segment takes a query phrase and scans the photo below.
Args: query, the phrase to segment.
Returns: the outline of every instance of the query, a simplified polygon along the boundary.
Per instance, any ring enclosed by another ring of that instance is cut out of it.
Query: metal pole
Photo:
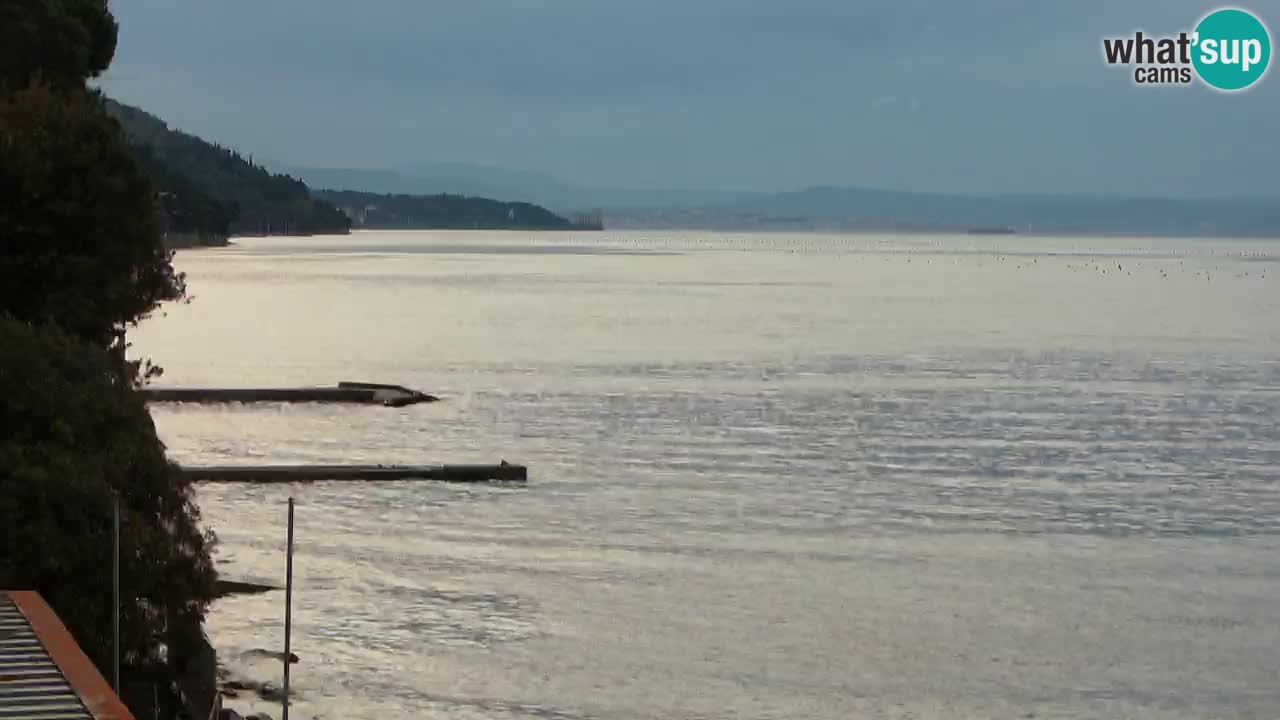
[[[115,495],[113,499],[113,535],[112,572],[113,588],[112,592],[113,640],[112,666],[113,674],[113,688],[118,696],[120,692],[120,657],[121,653],[120,622],[120,505],[119,496]]]
[[[294,510],[294,500],[291,496],[288,501],[288,528],[287,535],[285,632],[283,662],[283,680],[282,720],[288,720],[289,715],[290,695],[291,623],[291,602],[293,579]]]

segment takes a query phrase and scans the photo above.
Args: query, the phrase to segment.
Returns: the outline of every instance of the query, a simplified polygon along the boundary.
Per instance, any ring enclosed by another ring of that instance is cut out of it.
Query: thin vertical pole
[[[113,497],[112,591],[113,649],[112,657],[113,687],[118,696],[120,692],[120,660],[121,650],[120,627],[120,516],[120,501],[118,495]]]
[[[285,632],[283,662],[283,681],[282,720],[288,720],[290,699],[291,631],[291,601],[293,581],[294,510],[294,500],[291,496],[288,501],[288,526],[287,535]]]

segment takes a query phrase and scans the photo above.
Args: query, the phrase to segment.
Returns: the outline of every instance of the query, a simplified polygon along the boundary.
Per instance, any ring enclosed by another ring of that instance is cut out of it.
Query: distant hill
[[[303,178],[311,187],[398,194],[435,195],[444,193],[483,197],[516,198],[564,212],[603,208],[675,207],[688,208],[739,202],[756,196],[749,193],[716,190],[634,189],[581,186],[544,174],[462,163],[438,163],[397,170],[380,169],[374,170],[285,166],[277,168]]]
[[[516,197],[562,211],[598,209],[610,228],[796,229],[950,231],[1001,228],[1033,233],[1280,237],[1280,198],[1237,198],[1205,199],[1106,197],[1067,195],[976,195],[903,191],[849,187],[813,187],[791,192],[765,193],[706,190],[635,190],[580,187],[543,174],[456,163],[422,165],[414,169],[379,170],[290,168],[315,187],[346,188],[385,193],[456,193],[496,197]]]
[[[734,203],[693,208],[603,208],[604,219],[611,228],[793,231],[797,230],[951,232],[1065,234],[1096,235],[1255,237],[1280,238],[1280,198],[1238,198],[1200,199],[1100,197],[1060,195],[1010,195],[984,196],[833,187],[818,187],[763,196]]]
[[[130,143],[136,149],[138,159],[160,193],[170,231],[196,239],[201,244],[209,244],[219,236],[276,234],[306,235],[349,232],[350,223],[346,215],[331,204],[315,198],[302,181],[286,175],[274,174],[244,158],[234,151],[170,128],[160,119],[142,110],[107,99],[107,109],[122,125]]]
[[[533,203],[506,202],[470,196],[466,182],[429,194],[408,194],[387,190],[400,186],[394,173],[338,171],[348,190],[312,191],[304,181],[287,174],[274,173],[231,150],[169,127],[165,122],[143,110],[106,99],[108,111],[121,123],[137,158],[157,189],[171,246],[223,244],[229,235],[301,235],[348,232],[352,228],[531,229],[598,229],[598,216],[569,220]]]
[[[164,163],[150,147],[134,145],[135,157],[159,194],[160,216],[163,223],[167,244],[171,247],[225,245],[235,213],[234,208],[219,201],[209,194],[201,190],[190,180]]]
[[[324,190],[317,193],[320,198],[337,206],[351,218],[354,226],[363,228],[475,229],[569,230],[576,229],[597,229],[590,223],[575,223],[540,206],[523,202],[506,202],[477,197],[443,194],[435,195],[381,194],[368,192]]]
[[[765,217],[776,216],[801,217],[814,224],[879,229],[963,230],[970,228],[1008,227],[1021,231],[1056,233],[1160,235],[1202,235],[1280,237],[1280,198],[1194,199],[1102,197],[1059,195],[1018,195],[976,196],[904,192],[855,188],[818,187],[754,199],[721,210]]]

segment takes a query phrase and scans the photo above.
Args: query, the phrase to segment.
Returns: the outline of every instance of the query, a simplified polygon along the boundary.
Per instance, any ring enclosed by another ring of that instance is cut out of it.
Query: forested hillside
[[[506,202],[484,198],[445,194],[429,195],[379,194],[346,190],[339,191],[323,190],[317,192],[318,197],[334,204],[351,216],[356,227],[379,228],[460,229],[512,229],[537,230],[583,229],[578,225],[540,206],[522,202]]]
[[[304,182],[286,175],[274,174],[230,149],[170,128],[160,119],[142,110],[107,99],[108,112],[121,123],[131,146],[158,191],[170,230],[212,238],[229,235],[299,235],[348,232],[350,225],[349,218],[331,204],[314,198]]]

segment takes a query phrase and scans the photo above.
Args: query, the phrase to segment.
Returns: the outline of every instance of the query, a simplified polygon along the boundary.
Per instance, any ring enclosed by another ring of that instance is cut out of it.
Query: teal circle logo
[[[1269,63],[1271,47],[1270,35],[1265,25],[1250,12],[1234,8],[1216,10],[1203,18],[1197,26],[1193,38],[1193,64],[1200,78],[1209,85],[1223,91],[1242,90],[1256,83],[1265,73]]]

